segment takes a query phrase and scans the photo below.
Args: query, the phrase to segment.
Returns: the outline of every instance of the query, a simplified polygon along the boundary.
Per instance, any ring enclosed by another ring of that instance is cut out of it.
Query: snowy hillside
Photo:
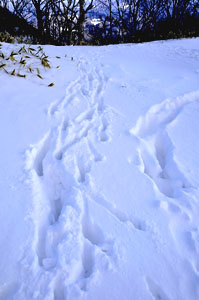
[[[64,47],[44,46],[53,68],[41,72],[42,79],[30,74],[25,79],[9,75],[0,69],[0,139],[1,143],[0,172],[1,205],[0,214],[0,300],[7,300],[141,300],[199,300],[199,99],[199,39],[184,40],[97,47]],[[4,54],[19,50],[20,45],[3,44]],[[31,64],[33,68],[37,68],[37,62],[33,57]]]

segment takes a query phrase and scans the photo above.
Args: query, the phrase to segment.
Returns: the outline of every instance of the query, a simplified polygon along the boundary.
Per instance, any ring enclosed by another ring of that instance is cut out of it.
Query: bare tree
[[[44,30],[43,21],[44,12],[47,2],[46,0],[32,0],[32,2],[34,9],[33,13],[37,20],[37,25],[39,32],[40,35],[42,36],[44,34]]]
[[[6,8],[10,7],[9,6],[9,0],[0,0],[0,6]]]
[[[166,14],[168,18],[173,19],[178,19],[178,20],[184,16],[188,8],[192,1],[188,0],[167,0],[166,3]]]
[[[140,0],[125,0],[122,4],[120,0],[116,0],[117,5],[117,9],[120,26],[122,30],[122,35],[130,38],[131,39],[137,36],[138,33],[142,24],[142,21],[143,17],[141,13],[142,2],[144,1]]]
[[[87,4],[85,0],[79,0],[79,10],[77,23],[78,39],[78,44],[80,44],[84,39],[84,27],[85,17],[88,12],[93,8],[93,4],[94,0],[90,0]]]
[[[19,17],[31,22],[32,10],[31,0],[10,0],[11,5],[11,9],[15,15],[16,14]]]
[[[146,0],[142,2],[142,9],[141,13],[142,17],[142,29],[144,29],[155,30],[158,23],[164,16],[165,9],[166,5],[166,1],[164,0]]]
[[[53,35],[54,39],[57,39],[60,44],[65,44],[66,42],[69,46],[72,42],[73,36],[72,36],[75,29],[76,23],[77,25],[78,4],[78,0],[70,0],[66,1],[62,0],[58,0],[60,1],[56,1],[56,3],[52,1],[51,4],[50,24],[51,32],[52,36]]]
[[[119,41],[128,42],[148,40],[162,38],[186,36],[191,33],[197,35],[199,32],[198,26],[199,14],[199,0],[0,0],[1,9],[7,10],[8,9],[18,17],[27,21],[35,25],[38,29],[40,38],[39,41],[43,43],[48,42],[52,42],[58,44],[80,44],[84,41],[85,31],[85,24],[87,24],[86,30],[91,28],[94,43],[110,43]],[[101,21],[97,25],[93,25],[92,21],[86,23],[87,15],[94,9]]]
[[[112,1],[114,0],[98,0],[98,1],[100,4],[100,8],[104,10],[105,12],[106,18],[105,16],[103,21],[105,38],[106,39],[112,41],[113,39],[113,34],[114,18],[116,15],[116,7],[114,2]]]

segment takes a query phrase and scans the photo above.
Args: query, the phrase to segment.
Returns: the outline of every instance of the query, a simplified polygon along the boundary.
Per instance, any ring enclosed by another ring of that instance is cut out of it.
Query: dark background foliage
[[[11,35],[16,36],[29,36],[32,42],[47,43],[58,45],[85,44],[92,44],[101,45],[115,43],[141,42],[155,40],[188,37],[195,37],[199,35],[199,0],[94,0],[0,0],[0,32],[7,32]]]

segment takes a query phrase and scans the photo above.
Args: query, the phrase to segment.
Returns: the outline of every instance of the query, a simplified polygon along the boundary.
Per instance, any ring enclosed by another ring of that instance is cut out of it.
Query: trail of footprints
[[[198,101],[198,92],[180,97],[175,100],[168,100],[151,108],[147,114],[139,119],[135,127],[130,132],[137,137],[139,142],[139,146],[137,150],[142,171],[151,179],[158,190],[167,197],[168,202],[176,204],[176,209],[179,208],[177,199],[181,197],[184,191],[189,191],[192,187],[180,170],[174,158],[173,149],[174,148],[171,140],[167,132],[167,126],[174,121],[185,105],[187,105],[194,101]]]
[[[55,124],[39,143],[30,150],[28,154],[29,168],[33,184],[33,192],[36,196],[33,205],[32,221],[34,232],[32,250],[27,252],[27,259],[34,257],[32,265],[26,273],[28,261],[22,261],[25,271],[22,271],[24,285],[20,289],[15,299],[47,299],[60,300],[76,298],[89,288],[90,281],[95,279],[99,270],[112,268],[115,257],[114,248],[114,242],[100,227],[93,219],[89,211],[89,203],[93,202],[98,205],[119,222],[126,224],[136,230],[144,231],[147,226],[140,220],[136,220],[117,209],[101,195],[92,189],[90,172],[96,163],[100,163],[105,157],[95,149],[95,143],[106,143],[111,137],[111,126],[109,122],[112,112],[110,108],[104,104],[103,96],[107,80],[104,76],[100,67],[92,69],[88,63],[82,60],[80,64],[80,77],[68,85],[65,96],[51,105],[47,114],[52,120],[56,120]],[[190,219],[189,212],[193,208],[179,203],[178,199],[183,196],[185,191],[191,188],[189,183],[179,169],[173,157],[173,145],[167,133],[167,127],[177,116],[185,104],[198,100],[198,94],[192,96],[179,98],[176,102],[168,101],[151,108],[145,117],[140,118],[131,132],[139,140],[138,154],[140,162],[140,170],[151,179],[155,187],[159,192],[166,196],[168,208]],[[149,290],[155,299],[168,299],[160,287],[150,279],[146,279]],[[189,230],[195,248],[196,256],[199,251],[197,247],[198,229]],[[80,101],[86,105],[78,111]],[[198,259],[194,266],[198,272],[199,264]],[[27,282],[32,282],[31,287],[27,287]],[[103,260],[103,267],[99,265]]]
[[[76,294],[76,297],[88,289],[90,281],[96,277],[99,270],[103,271],[113,267],[113,263],[116,258],[114,251],[114,242],[111,237],[107,236],[89,213],[89,202],[94,202],[120,221],[127,222],[127,217],[116,211],[107,200],[93,192],[90,183],[90,171],[94,164],[103,161],[104,157],[95,149],[95,143],[107,142],[110,138],[110,126],[109,121],[111,112],[108,106],[104,105],[103,96],[106,80],[100,68],[92,69],[86,61],[82,61],[80,65],[80,77],[67,86],[65,97],[51,105],[47,114],[52,120],[54,125],[41,141],[28,152],[28,166],[32,180],[34,199],[31,219],[34,233],[29,242],[29,248],[33,239],[32,250],[27,249],[26,258],[21,262],[24,266],[22,273],[24,284],[16,295],[15,299],[60,299],[72,299]],[[79,99],[85,104],[84,110],[77,113],[78,109]],[[30,257],[35,258],[27,273],[26,268]],[[28,287],[30,280],[33,284]]]
[[[166,128],[173,122],[180,113],[183,107],[195,101],[199,101],[199,92],[194,92],[174,100],[167,100],[160,104],[156,105],[149,110],[145,116],[139,119],[136,125],[130,132],[137,138],[138,144],[137,153],[139,160],[139,168],[152,182],[156,191],[162,195],[160,202],[161,207],[167,210],[173,217],[169,226],[178,252],[184,261],[187,256],[187,262],[191,269],[191,273],[187,273],[190,281],[192,276],[198,283],[199,275],[199,249],[198,245],[199,239],[199,229],[196,223],[197,218],[194,219],[198,212],[198,205],[191,196],[196,188],[192,187],[184,175],[180,170],[174,158],[174,148]],[[168,299],[162,288],[157,285],[152,279],[146,277],[146,282],[149,290],[154,299],[160,299],[164,300]],[[199,287],[197,283],[193,289],[194,300],[198,297],[198,291]],[[184,225],[182,228],[182,222]]]
[[[146,231],[145,223],[126,214],[116,208],[100,194],[95,191],[90,183],[91,179],[89,174],[94,165],[104,160],[103,156],[95,147],[95,143],[107,143],[111,137],[111,126],[109,122],[113,110],[104,104],[103,95],[107,81],[100,68],[91,69],[85,60],[80,65],[80,77],[68,85],[65,97],[51,105],[47,115],[53,120],[55,124],[39,143],[28,152],[29,162],[29,168],[33,181],[33,191],[38,191],[39,195],[35,197],[32,219],[34,230],[33,257],[36,253],[33,266],[28,272],[27,280],[21,288],[16,298],[27,297],[33,299],[72,299],[88,289],[90,283],[100,271],[104,271],[113,268],[117,255],[114,250],[114,242],[112,238],[106,235],[89,213],[89,203],[93,203],[98,206],[117,221],[135,230]],[[84,110],[77,113],[80,98],[86,104]],[[32,286],[28,288],[26,282],[31,280]],[[42,214],[38,217],[40,209]]]

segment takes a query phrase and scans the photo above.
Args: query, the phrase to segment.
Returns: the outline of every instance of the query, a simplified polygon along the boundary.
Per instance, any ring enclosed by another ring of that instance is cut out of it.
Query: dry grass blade
[[[36,75],[41,79],[43,79],[43,77],[39,74]]]
[[[18,78],[19,77],[26,78],[26,75],[24,74],[17,73]]]
[[[33,52],[37,50],[36,49],[29,47],[28,50],[33,51]]]
[[[3,68],[7,65],[5,64],[1,64],[0,67],[1,70]]]
[[[17,53],[13,51],[12,51],[10,55],[11,56],[17,55]]]
[[[41,63],[44,67],[48,68],[52,68],[51,67],[49,63],[48,59],[46,59],[45,57],[41,59]]]
[[[3,69],[8,75],[9,73],[4,67]]]
[[[22,65],[26,65],[26,60],[23,58],[22,57],[19,63]]]
[[[15,51],[12,51],[7,57],[2,51],[2,47],[1,49],[2,44],[0,44],[0,60],[1,58],[0,65],[0,70],[3,69],[7,74],[24,78],[26,78],[26,74],[20,74],[22,68],[27,72],[32,73],[41,79],[43,79],[43,78],[38,67],[37,66],[36,70],[32,68],[31,64],[27,65],[27,59],[33,58],[38,60],[36,61],[40,61],[41,65],[45,68],[51,68],[50,61],[49,63],[48,57],[41,46],[39,46],[35,49],[34,47],[28,46],[22,46],[19,50]],[[53,86],[55,84],[50,82],[49,86]],[[17,69],[17,65],[19,66],[18,71]],[[61,66],[57,66],[58,69]],[[3,68],[6,67],[7,69]],[[11,67],[14,66],[14,68]]]
[[[38,49],[39,49],[36,54],[36,55],[44,49],[39,46]]]
[[[6,60],[10,60],[9,59],[14,62],[15,61],[17,60],[13,57],[15,56],[10,55],[8,59]]]
[[[28,69],[31,74],[33,71],[33,70],[29,65]]]
[[[21,54],[22,52],[26,52],[25,46],[23,46],[23,48],[22,46],[18,52],[18,54]]]

